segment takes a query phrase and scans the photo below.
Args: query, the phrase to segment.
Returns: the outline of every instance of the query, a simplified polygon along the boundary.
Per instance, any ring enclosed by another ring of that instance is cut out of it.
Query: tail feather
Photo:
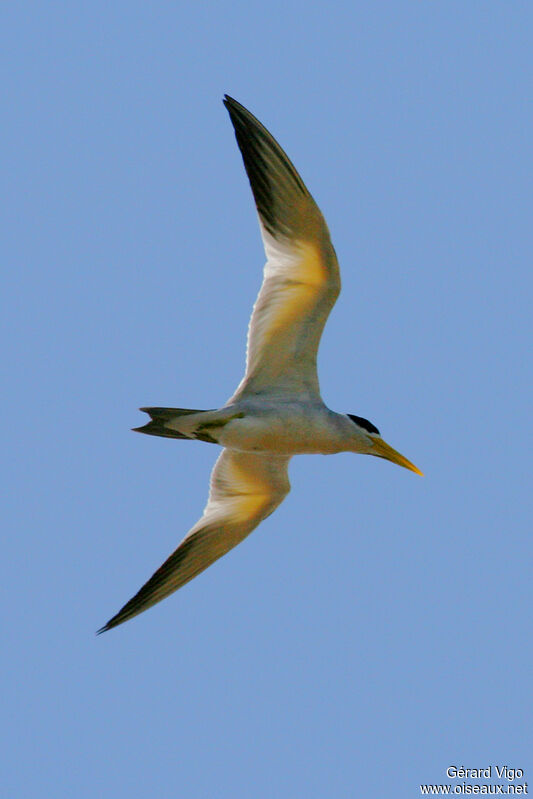
[[[167,422],[180,416],[199,413],[203,413],[205,411],[198,410],[175,408],[147,407],[143,407],[139,409],[146,413],[151,417],[151,421],[144,425],[133,429],[133,431],[144,433],[150,435],[188,440],[192,440],[190,437],[183,434],[166,426]]]

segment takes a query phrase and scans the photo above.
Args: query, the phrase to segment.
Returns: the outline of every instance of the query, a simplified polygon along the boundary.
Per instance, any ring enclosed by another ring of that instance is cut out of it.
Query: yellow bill
[[[410,470],[422,476],[424,476],[422,472],[412,463],[406,458],[388,444],[380,437],[372,437],[373,447],[369,454],[384,458],[394,463]]]

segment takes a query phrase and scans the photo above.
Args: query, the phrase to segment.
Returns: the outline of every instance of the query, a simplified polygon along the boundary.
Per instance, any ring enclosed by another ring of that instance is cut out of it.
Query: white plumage
[[[99,631],[107,630],[135,616],[179,588],[244,539],[265,518],[274,511],[289,492],[288,465],[291,456],[304,453],[330,454],[347,451],[383,457],[420,474],[416,467],[382,440],[376,427],[361,417],[336,413],[327,408],[321,399],[316,364],[318,347],[323,328],[341,289],[337,259],[324,218],[290,160],[261,123],[239,103],[226,96],[224,101],[231,118],[255,200],[267,259],[262,286],[253,309],[248,332],[246,372],[233,397],[219,410],[200,411],[172,408],[143,408],[152,418],[139,432],[179,439],[196,439],[224,446],[211,475],[209,498],[203,514],[178,547],[133,598]]]

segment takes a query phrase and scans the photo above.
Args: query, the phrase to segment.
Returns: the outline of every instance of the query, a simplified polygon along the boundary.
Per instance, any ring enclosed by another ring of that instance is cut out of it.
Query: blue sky
[[[6,192],[2,293],[4,506],[2,682],[6,797],[147,797],[415,797],[421,782],[443,783],[447,766],[505,765],[532,773],[531,518],[531,6],[524,2],[249,2],[222,3],[16,3],[1,11],[4,122],[0,134]],[[292,494],[244,543],[171,598],[119,628],[96,638],[94,632],[132,595],[168,555],[202,511],[217,447],[133,435],[141,404],[208,408],[223,404],[242,376],[246,325],[261,279],[263,255],[252,199],[229,119],[220,101],[225,91],[244,103],[271,130],[294,161],[328,221],[342,269],[343,291],[324,333],[319,360],[322,394],[330,408],[370,418],[388,441],[426,472],[424,479],[378,459],[350,455],[294,458],[290,470]]]

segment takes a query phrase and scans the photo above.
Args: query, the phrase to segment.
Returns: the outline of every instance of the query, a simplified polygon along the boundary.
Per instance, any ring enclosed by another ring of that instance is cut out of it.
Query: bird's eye
[[[371,422],[366,419],[352,414],[348,414],[349,418],[350,418],[358,425],[367,431],[373,433],[380,435],[378,428],[374,426]]]

